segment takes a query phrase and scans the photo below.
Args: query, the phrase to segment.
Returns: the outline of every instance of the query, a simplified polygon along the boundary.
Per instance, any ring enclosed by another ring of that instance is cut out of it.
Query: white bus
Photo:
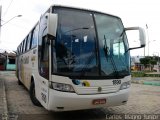
[[[130,50],[143,47],[145,46],[145,35],[143,29],[139,27],[124,28],[121,20],[119,17],[97,11],[63,6],[53,5],[42,15],[39,21],[20,44],[17,49],[17,76],[19,84],[24,84],[29,91],[31,100],[34,105],[41,105],[48,110],[55,111],[65,111],[86,109],[101,108],[112,106],[122,105],[127,102],[131,83],[130,58]],[[138,30],[141,45],[135,48],[129,48],[126,32],[128,30]]]

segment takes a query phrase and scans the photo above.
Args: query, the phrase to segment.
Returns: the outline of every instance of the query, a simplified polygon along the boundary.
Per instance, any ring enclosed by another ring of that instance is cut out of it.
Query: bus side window
[[[26,48],[27,52],[30,48],[31,44],[31,36],[33,32],[32,32],[28,35],[27,40],[28,40]]]
[[[42,39],[42,43],[40,56],[39,59],[40,57],[40,67],[39,65],[40,70],[38,71],[40,71],[40,75],[45,78],[48,79],[49,79],[49,46],[47,42],[47,37],[43,37]]]
[[[38,31],[38,25],[33,29],[32,33],[33,31],[32,35],[31,48],[31,49],[35,47],[37,45],[37,41],[38,37],[37,39]]]

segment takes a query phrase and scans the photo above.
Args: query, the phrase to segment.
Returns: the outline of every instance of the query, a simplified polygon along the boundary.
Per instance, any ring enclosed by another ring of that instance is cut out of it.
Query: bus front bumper
[[[68,111],[75,110],[90,109],[99,108],[103,108],[111,106],[116,106],[126,104],[127,100],[128,102],[129,90],[130,88],[122,90],[121,90],[115,93],[102,94],[86,95],[78,95],[75,93],[70,93],[66,92],[56,91],[52,89],[50,89],[49,93],[50,93],[49,97],[48,110],[55,111]],[[104,104],[93,105],[93,101],[98,99],[106,99],[106,103]]]

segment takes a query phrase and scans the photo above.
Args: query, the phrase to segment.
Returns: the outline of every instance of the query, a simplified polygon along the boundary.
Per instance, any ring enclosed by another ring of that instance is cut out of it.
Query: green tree
[[[148,57],[142,58],[140,59],[140,63],[144,65],[146,68],[147,66],[148,65],[156,65],[158,60],[158,58],[154,57],[146,56]]]
[[[146,65],[151,63],[150,62],[151,58],[149,57],[144,57],[146,58],[141,58],[140,61],[140,63],[144,65],[146,67],[148,66]]]
[[[151,59],[150,62],[150,64],[155,65],[157,64],[157,61],[153,59]]]

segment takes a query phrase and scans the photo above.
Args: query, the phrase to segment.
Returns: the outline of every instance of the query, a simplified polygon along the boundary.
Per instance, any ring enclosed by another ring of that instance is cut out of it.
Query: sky
[[[146,39],[145,56],[150,55],[152,56],[153,54],[158,55],[160,54],[160,38],[159,34],[160,24],[160,6],[159,8],[160,1],[158,0],[100,0],[96,1],[92,0],[0,0],[0,5],[2,5],[2,13],[1,17],[2,21],[0,41],[0,49],[3,49],[16,50],[17,47],[36,23],[39,19],[41,15],[42,14],[48,9],[50,5],[57,4],[62,5],[73,6],[83,8],[87,8],[100,11],[118,16],[122,19],[124,26],[125,27],[129,27],[138,26],[143,27],[146,33]],[[144,48],[141,49],[133,50],[132,49],[131,54],[133,56],[143,56],[144,54]],[[14,17],[18,15],[22,15],[22,17]],[[147,23],[148,28],[147,30],[146,25]]]

